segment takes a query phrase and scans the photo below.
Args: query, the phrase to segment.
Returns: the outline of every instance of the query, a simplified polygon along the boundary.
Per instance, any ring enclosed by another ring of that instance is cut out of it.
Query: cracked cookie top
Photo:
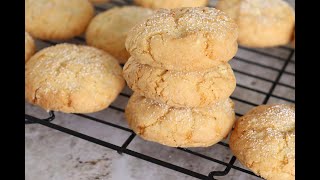
[[[186,71],[191,71],[202,70],[213,67],[222,62],[227,62],[235,55],[238,46],[236,41],[238,36],[237,27],[234,21],[223,12],[214,8],[204,7],[197,7],[195,8],[161,9],[141,23],[132,28],[127,37],[126,42],[126,48],[131,55],[139,60],[139,63],[148,64],[155,67],[164,68],[169,70]]]
[[[140,136],[144,139],[151,141],[157,142],[164,145],[175,147],[205,147],[210,146],[218,142],[228,135],[232,127],[235,120],[234,104],[229,98],[221,100],[209,106],[201,108],[191,108],[185,107],[181,108],[173,107],[163,103],[141,96],[137,93],[133,93],[129,100],[125,111],[125,115],[130,127]]]
[[[295,105],[277,104],[273,105],[261,105],[252,109],[246,114],[237,120],[233,131],[230,138],[230,147],[232,151],[242,164],[249,168],[257,174],[269,180],[283,179],[294,180],[295,176]]]
[[[148,98],[155,99],[163,103],[165,103],[171,106],[180,107],[204,107],[213,104],[217,101],[228,98],[232,93],[236,86],[236,80],[230,65],[227,63],[223,63],[215,67],[206,70],[189,72],[173,71],[154,67],[138,63],[133,57],[130,57],[123,69],[123,75],[129,87],[134,91]]]
[[[37,53],[26,63],[25,72],[25,88],[26,98],[30,103],[38,105],[47,110],[60,111],[70,113],[86,113],[98,111],[108,107],[111,102],[115,99],[124,86],[125,82],[121,75],[122,69],[115,58],[103,51],[92,47],[80,45],[66,44],[60,44],[58,45],[49,47],[42,50]]]

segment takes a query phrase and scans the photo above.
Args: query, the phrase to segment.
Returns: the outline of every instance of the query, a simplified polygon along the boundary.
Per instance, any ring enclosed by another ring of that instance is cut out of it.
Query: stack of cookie
[[[236,86],[236,79],[228,62],[237,52],[237,25],[223,12],[213,8],[203,7],[192,8],[164,9],[159,10],[145,21],[135,26],[128,34],[126,41],[126,47],[131,56],[123,68],[123,74],[128,85],[134,92],[127,105],[125,114],[131,128],[144,139],[175,147],[203,147],[213,145],[228,135],[235,121],[234,104],[229,98]]]

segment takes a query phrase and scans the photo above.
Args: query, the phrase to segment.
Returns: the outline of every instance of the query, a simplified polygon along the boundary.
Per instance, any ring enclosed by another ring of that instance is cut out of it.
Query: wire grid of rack
[[[237,158],[234,156],[227,162],[222,161],[204,154],[185,148],[175,148],[184,152],[189,153],[199,158],[205,159],[219,164],[225,167],[223,171],[212,171],[208,174],[202,174],[160,159],[132,150],[127,148],[136,136],[136,135],[131,129],[85,114],[73,114],[79,116],[87,120],[94,121],[106,126],[111,126],[121,131],[126,131],[130,134],[121,146],[87,135],[53,123],[52,122],[55,118],[55,112],[49,112],[47,118],[39,118],[31,115],[25,114],[25,124],[32,124],[36,123],[68,134],[91,142],[114,150],[121,154],[125,154],[174,170],[199,179],[215,179],[228,174],[231,169],[261,178],[248,170],[234,164]],[[269,66],[264,63],[253,61],[236,55],[231,62],[234,61],[239,61],[260,68],[268,69],[275,72],[276,76],[272,79],[263,77],[249,72],[243,69],[233,69],[236,74],[240,74],[247,77],[270,83],[271,85],[267,90],[263,90],[252,87],[249,85],[245,85],[237,83],[237,87],[263,95],[264,98],[261,104],[266,104],[272,98],[280,100],[285,103],[295,103],[294,98],[289,98],[274,94],[274,92],[277,86],[281,86],[289,89],[294,92],[296,87],[290,84],[281,82],[281,76],[295,76],[295,73],[286,70],[289,65],[294,66],[295,62],[293,59],[295,51],[292,47],[284,46],[275,48],[285,52],[286,56],[282,56],[276,55],[269,51],[248,48],[239,46],[239,50],[244,50],[258,55],[262,57],[272,58],[281,63],[280,67]],[[98,6],[95,7],[98,13],[115,6],[131,5],[132,1],[126,1],[113,1],[104,7]],[[247,100],[247,99],[231,96],[231,99],[238,102],[252,106],[257,106],[258,104]],[[123,113],[125,109],[112,105],[108,108]],[[76,37],[77,42],[81,44],[85,43],[84,37]],[[52,45],[59,43],[54,41],[40,41],[45,44]],[[217,143],[217,146],[223,146],[229,148],[229,146],[226,142],[222,142]],[[123,92],[119,94],[125,98],[129,98],[131,94]],[[236,108],[236,116],[242,116],[244,113],[237,112]]]

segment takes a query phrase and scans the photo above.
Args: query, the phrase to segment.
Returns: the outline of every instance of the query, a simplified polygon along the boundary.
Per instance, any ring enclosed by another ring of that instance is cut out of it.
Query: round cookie
[[[83,33],[94,14],[94,9],[92,4],[87,0],[25,0],[25,21],[26,29],[32,36],[41,39],[52,40],[62,40],[72,38]]]
[[[289,4],[282,0],[219,0],[216,6],[216,8],[221,10],[225,12],[232,18],[236,21],[238,25],[239,31],[238,44],[249,47],[271,47],[281,45],[285,45],[289,43],[291,39],[294,28],[295,20],[295,15],[294,11]]]
[[[134,0],[134,3],[140,6],[157,9],[155,8],[163,8],[170,9],[184,7],[197,7],[206,6],[208,2],[208,0]]]
[[[228,98],[232,93],[236,86],[236,80],[232,70],[228,63],[224,63],[218,66],[202,71],[186,72],[174,71],[151,67],[151,66],[138,63],[133,57],[130,57],[123,69],[123,75],[129,87],[134,91],[141,95],[167,104],[171,106],[180,107],[202,107],[210,105],[219,100]]]
[[[164,145],[175,147],[205,147],[210,146],[218,142],[227,136],[232,127],[235,120],[234,106],[233,102],[229,99],[222,100],[213,105],[202,108],[175,108],[144,97],[134,93],[129,100],[125,111],[125,115],[129,125],[133,130],[136,133],[146,140],[157,142]]]
[[[125,46],[125,41],[128,32],[134,25],[150,16],[153,12],[152,10],[145,8],[133,6],[125,6],[123,7],[116,7],[99,14],[93,18],[88,27],[86,31],[86,42],[90,45],[104,50],[112,55],[117,58],[119,62],[124,64],[131,55],[126,51]]]
[[[30,33],[25,32],[25,62],[27,62],[31,56],[35,53],[35,44],[33,38],[28,34]]]
[[[235,127],[231,135],[229,144],[231,149],[234,154],[242,164],[249,168],[255,173],[268,180],[277,180],[282,179],[291,180],[295,180],[295,105],[284,105],[276,104],[274,105],[261,105],[254,108],[236,121]]]
[[[25,78],[25,87],[26,99],[31,103],[39,106],[47,110],[61,111],[68,113],[89,113],[101,110],[108,107],[116,98],[124,86],[125,82],[121,74],[122,70],[116,59],[102,50],[97,49],[93,47],[69,44],[60,44],[43,49],[38,52],[26,63]]]
[[[221,11],[213,8],[203,7],[195,7],[195,8],[163,9],[158,10],[146,20],[132,28],[128,35],[126,42],[126,50],[142,64],[148,64],[156,67],[170,70],[185,71],[193,71],[202,70],[214,67],[222,62],[227,62],[236,54],[237,48],[237,26],[234,21]]]

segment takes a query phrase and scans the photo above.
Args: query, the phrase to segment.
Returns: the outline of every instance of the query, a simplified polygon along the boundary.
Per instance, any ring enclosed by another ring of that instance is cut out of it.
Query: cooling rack
[[[237,87],[243,90],[240,94],[234,93],[231,97],[236,104],[236,114],[239,118],[245,111],[240,107],[245,106],[255,107],[260,104],[264,104],[276,102],[289,103],[295,103],[295,98],[291,96],[295,91],[295,87],[294,82],[285,82],[285,79],[294,79],[295,74],[294,69],[295,62],[294,57],[295,50],[288,46],[283,46],[275,48],[265,49],[253,49],[240,46],[237,55],[230,61],[237,78],[250,79],[254,82],[268,85],[256,88],[255,83],[237,82]],[[109,126],[121,131],[129,133],[128,137],[120,146],[113,143],[97,138],[88,135],[54,123],[55,117],[55,112],[49,111],[46,118],[38,117],[34,115],[25,114],[25,125],[32,124],[39,124],[62,132],[114,150],[120,154],[133,156],[144,161],[147,161],[199,179],[218,179],[223,176],[227,176],[231,170],[239,171],[246,174],[260,178],[249,170],[235,164],[237,158],[233,155],[228,162],[213,157],[205,153],[198,152],[187,148],[175,148],[179,151],[191,154],[195,157],[201,159],[211,161],[218,164],[223,167],[223,170],[218,170],[212,171],[208,174],[203,174],[181,166],[172,163],[160,158],[158,158],[127,148],[137,135],[130,129],[121,125],[107,121],[102,118],[98,118],[87,114],[72,114],[89,121],[94,121],[98,123],[102,126]],[[132,2],[128,0],[117,1],[113,1],[104,5],[95,6],[96,13],[104,11],[115,6],[132,5]],[[84,37],[77,37],[68,42],[79,44],[85,44]],[[251,93],[259,94],[260,103],[249,101]],[[112,104],[109,108],[116,112],[124,113],[124,108]],[[47,47],[61,42],[55,41],[51,41],[35,40],[39,43],[46,44]],[[214,145],[229,148],[227,141],[222,141]],[[132,93],[122,92],[119,96],[128,99]],[[263,70],[273,74],[267,77],[264,74]],[[256,71],[251,71],[246,68],[249,67],[256,69]],[[279,86],[286,91],[279,90]],[[255,59],[258,55],[260,60]],[[274,63],[269,63],[269,61],[274,61]],[[242,55],[245,51],[246,56]]]

